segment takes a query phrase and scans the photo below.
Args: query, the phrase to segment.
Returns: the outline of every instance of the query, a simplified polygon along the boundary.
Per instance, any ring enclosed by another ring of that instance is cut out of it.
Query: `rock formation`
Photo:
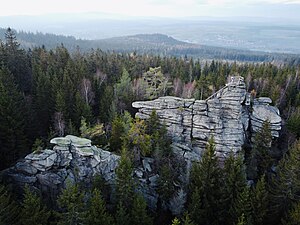
[[[236,153],[240,151],[244,143],[251,141],[251,136],[261,128],[264,121],[269,119],[273,137],[278,137],[281,126],[281,120],[278,109],[269,105],[272,101],[268,98],[260,98],[250,101],[250,95],[246,92],[244,80],[240,77],[234,77],[225,87],[206,100],[184,99],[173,97],[161,97],[152,101],[134,102],[133,107],[140,109],[136,115],[142,119],[148,118],[154,108],[161,121],[166,124],[173,141],[172,148],[179,158],[184,158],[189,168],[192,161],[200,160],[201,155],[210,136],[214,136],[218,155],[223,159],[231,151]],[[90,140],[69,135],[68,136],[52,139],[53,149],[47,149],[29,154],[14,166],[0,173],[0,177],[8,183],[12,183],[17,187],[22,187],[26,184],[41,191],[44,197],[54,201],[61,188],[65,187],[67,181],[74,182],[81,182],[88,186],[96,174],[101,175],[107,183],[113,185],[116,177],[115,170],[118,164],[120,156],[93,146]],[[143,194],[150,208],[156,209],[159,196],[156,191],[159,175],[154,172],[154,160],[150,158],[143,158],[141,165],[135,168],[133,176],[137,183],[137,190]],[[179,214],[185,202],[186,194],[183,187],[177,186],[177,194],[165,205],[175,214]],[[187,179],[187,174],[181,174],[182,182]]]
[[[239,152],[244,144],[249,141],[254,134],[261,128],[264,121],[266,120],[270,121],[272,136],[278,138],[281,127],[281,117],[277,108],[269,105],[272,102],[270,98],[262,97],[251,101],[250,94],[246,92],[244,80],[242,77],[232,77],[230,82],[224,87],[206,100],[185,99],[169,96],[161,97],[152,101],[142,101],[132,103],[133,107],[138,109],[136,116],[142,119],[148,119],[153,109],[155,110],[162,123],[165,123],[172,138],[174,151],[184,156],[187,162],[199,160],[209,138],[213,135],[216,145],[216,150],[219,157],[224,159],[232,151],[235,153]]]
[[[65,137],[55,138],[50,141],[54,145],[53,149],[46,149],[39,152],[34,152],[28,155],[14,166],[0,173],[0,177],[7,183],[13,184],[17,188],[23,188],[26,184],[35,189],[40,190],[44,197],[51,201],[55,200],[61,189],[65,187],[66,182],[76,183],[80,182],[90,187],[93,178],[96,174],[101,175],[108,184],[114,185],[116,175],[115,172],[119,162],[120,156],[110,152],[101,149],[91,145],[91,141],[87,139],[69,135]],[[150,158],[143,158],[142,165],[135,169],[133,175],[138,185],[138,189],[144,196],[148,204],[152,209],[156,208],[158,197],[156,190],[158,174],[153,173],[152,169],[154,161]]]

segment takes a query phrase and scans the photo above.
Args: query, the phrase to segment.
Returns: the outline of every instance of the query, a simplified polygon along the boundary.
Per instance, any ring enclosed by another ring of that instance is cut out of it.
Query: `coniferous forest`
[[[22,50],[15,34],[11,29],[7,29],[4,40],[0,42],[0,171],[9,168],[29,153],[49,147],[49,140],[55,137],[70,134],[91,139],[93,144],[122,156],[116,172],[116,184],[113,189],[105,183],[101,176],[95,176],[92,187],[88,190],[81,184],[68,184],[57,197],[56,201],[49,203],[26,185],[21,196],[4,180],[0,180],[0,225],[21,224],[25,225],[68,224],[94,224],[139,225],[161,224],[204,225],[291,225],[300,224],[300,122],[300,66],[278,65],[270,63],[250,63],[214,61],[205,62],[189,57],[172,57],[131,53],[104,52],[99,49],[81,53],[80,46],[76,51],[70,52],[62,45],[50,50],[40,47]],[[164,124],[160,124],[154,110],[149,119],[144,121],[134,117],[136,111],[131,105],[133,101],[154,99],[160,96],[170,95],[185,98],[205,99],[224,86],[231,75],[238,75],[244,77],[248,92],[256,96],[268,96],[273,100],[273,104],[279,108],[283,121],[280,137],[272,140],[270,128],[267,120],[255,137],[255,145],[250,148],[246,145],[243,152],[237,157],[230,155],[221,166],[216,154],[213,137],[209,142],[200,162],[192,165],[189,181],[186,185],[188,195],[183,214],[174,216],[162,206],[174,195],[174,183],[178,182],[178,177],[182,166],[174,154],[170,146],[171,142]],[[131,175],[140,155],[154,158],[159,177],[157,190],[160,195],[161,206],[155,211],[149,209],[143,197],[136,192],[135,181]]]

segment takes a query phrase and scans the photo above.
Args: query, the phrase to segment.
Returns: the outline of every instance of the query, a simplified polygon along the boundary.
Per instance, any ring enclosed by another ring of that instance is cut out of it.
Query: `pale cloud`
[[[189,16],[208,16],[221,15],[224,13],[224,9],[231,8],[235,9],[236,12],[239,12],[241,7],[264,7],[265,4],[276,5],[288,5],[295,4],[300,5],[300,0],[83,0],[15,0],[1,5],[0,12],[0,16],[13,15],[31,15],[55,13],[63,13],[70,12],[68,13],[87,12],[101,12],[134,16],[159,16],[166,17]]]

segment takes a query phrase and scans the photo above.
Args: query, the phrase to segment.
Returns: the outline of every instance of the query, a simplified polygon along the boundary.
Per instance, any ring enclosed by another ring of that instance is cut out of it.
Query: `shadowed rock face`
[[[252,105],[250,103],[250,94],[246,92],[245,84],[242,77],[232,77],[231,81],[223,88],[206,100],[185,99],[169,96],[161,97],[152,101],[145,101],[135,102],[131,105],[139,110],[135,116],[144,119],[148,119],[153,109],[155,110],[161,122],[165,123],[173,141],[173,148],[176,153],[183,155],[187,162],[200,160],[203,151],[209,138],[213,135],[216,145],[216,150],[219,157],[223,159],[232,151],[237,154],[241,149],[244,143],[248,142],[251,137],[261,128],[264,121],[268,120],[271,126],[271,130],[273,137],[278,137],[281,129],[281,117],[277,108],[269,105],[272,102],[270,98],[263,97],[253,100]]]

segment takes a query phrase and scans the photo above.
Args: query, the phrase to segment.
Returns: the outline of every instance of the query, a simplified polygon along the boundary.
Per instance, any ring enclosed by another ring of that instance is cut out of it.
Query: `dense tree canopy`
[[[246,224],[261,225],[297,224],[299,217],[299,157],[299,141],[294,141],[299,138],[300,104],[300,88],[299,67],[283,65],[279,66],[269,63],[252,64],[248,63],[211,61],[206,62],[186,57],[173,57],[107,52],[95,50],[86,53],[70,52],[62,45],[50,50],[40,47],[28,50],[21,49],[13,30],[7,30],[6,39],[0,43],[0,170],[5,169],[17,162],[20,158],[34,150],[39,151],[52,137],[74,134],[93,139],[94,143],[121,155],[114,189],[106,192],[85,190],[78,184],[69,184],[58,197],[54,215],[49,219],[59,224],[157,224],[161,221],[169,221],[162,224],[176,224]],[[186,174],[184,160],[173,153],[166,125],[159,123],[159,117],[154,110],[148,120],[132,119],[135,112],[131,105],[132,101],[143,99],[147,100],[166,95],[171,95],[188,98],[205,99],[226,84],[226,78],[233,73],[245,77],[248,91],[257,96],[269,96],[280,111],[283,118],[287,123],[278,139],[272,139],[269,125],[267,121],[253,139],[252,147],[245,146],[246,156],[229,155],[225,162],[220,162],[215,152],[213,139],[211,139],[200,163],[195,163],[191,171],[189,183],[183,184],[180,174]],[[8,224],[8,220],[13,224],[35,223],[37,215],[43,215],[45,219],[49,217],[38,197],[27,190],[24,202],[14,201],[6,188],[0,186],[0,224]],[[144,157],[152,157],[155,162],[154,172],[159,175],[156,190],[160,195],[158,211],[149,213],[144,200],[138,193],[133,177],[134,166],[139,165]],[[187,212],[174,220],[164,208],[178,192],[180,184],[187,192]],[[255,176],[250,176],[245,167],[254,166]],[[275,148],[280,154],[275,157],[271,154]],[[255,164],[247,163],[250,155]],[[33,218],[29,217],[31,208],[34,213]],[[23,222],[18,221],[20,215],[25,218]],[[19,208],[22,214],[15,215]]]

